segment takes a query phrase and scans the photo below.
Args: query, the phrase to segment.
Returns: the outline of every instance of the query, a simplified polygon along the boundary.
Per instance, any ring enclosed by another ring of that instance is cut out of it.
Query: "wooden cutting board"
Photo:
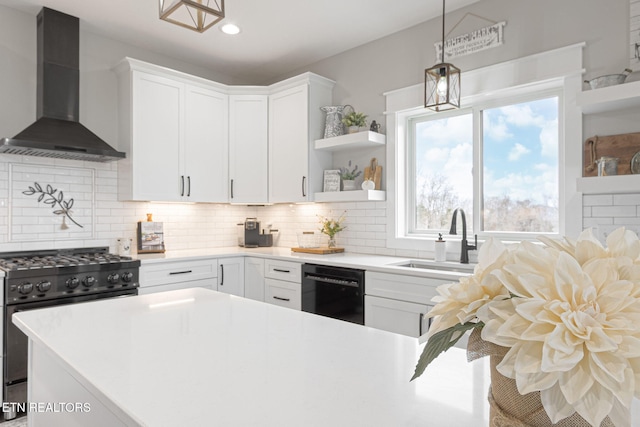
[[[631,160],[634,155],[640,151],[640,133],[630,133],[626,134],[605,136],[595,136],[587,139],[584,144],[583,159],[583,177],[598,176],[598,168],[595,161],[603,156],[614,157],[618,158],[618,175],[631,174]]]
[[[372,180],[375,184],[375,190],[380,190],[381,183],[382,167],[377,164],[377,158],[371,158],[370,166],[364,167],[364,177],[363,175],[364,180]]]
[[[327,254],[340,253],[344,252],[344,248],[331,248],[327,247],[309,248],[303,248],[295,247],[290,249],[293,252],[305,253],[316,254],[323,254],[321,255]]]

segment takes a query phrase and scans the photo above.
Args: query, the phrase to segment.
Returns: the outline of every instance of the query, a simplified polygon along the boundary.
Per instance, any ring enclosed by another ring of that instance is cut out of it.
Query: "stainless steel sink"
[[[471,274],[473,273],[474,265],[468,265],[454,264],[448,265],[438,264],[427,261],[421,260],[410,260],[410,261],[401,263],[393,264],[389,264],[395,266],[415,269],[419,269],[432,270],[453,272]]]

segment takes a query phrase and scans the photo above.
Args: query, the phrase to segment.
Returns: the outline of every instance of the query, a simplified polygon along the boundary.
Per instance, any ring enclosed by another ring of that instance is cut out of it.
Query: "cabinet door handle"
[[[185,183],[184,180],[184,175],[182,175],[181,178],[181,188],[180,195],[181,197],[184,196]]]
[[[272,270],[276,272],[286,273],[290,273],[290,270],[287,270],[275,268]]]
[[[274,296],[272,297],[277,300],[289,302],[290,300],[289,298],[285,298]]]
[[[230,198],[233,199],[234,197],[234,181],[232,178],[230,181]]]
[[[306,181],[306,176],[303,176],[302,179],[302,196],[305,197],[306,197],[305,187]]]
[[[190,176],[187,176],[187,184],[188,182],[187,191],[187,197],[190,197],[190,193],[191,185]]]
[[[220,286],[223,286],[224,280],[224,265],[222,264],[220,265],[221,269],[221,277]]]
[[[186,270],[184,271],[170,272],[169,275],[174,275],[185,274],[192,273],[192,270]]]

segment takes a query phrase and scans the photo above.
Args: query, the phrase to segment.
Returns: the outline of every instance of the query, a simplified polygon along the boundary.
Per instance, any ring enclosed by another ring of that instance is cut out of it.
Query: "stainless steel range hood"
[[[0,153],[104,162],[118,160],[126,157],[125,153],[118,152],[79,122],[79,22],[78,18],[44,7],[37,16],[37,121],[12,138],[3,138],[0,142]]]

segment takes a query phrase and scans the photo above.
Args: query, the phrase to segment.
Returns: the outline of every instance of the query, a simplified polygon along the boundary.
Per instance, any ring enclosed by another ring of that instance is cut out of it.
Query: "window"
[[[512,100],[503,99],[485,104],[477,104],[468,109],[436,114],[423,112],[407,118],[406,177],[406,234],[416,236],[448,232],[453,212],[457,208],[462,208],[466,214],[468,233],[484,236],[491,234],[503,237],[525,238],[529,234],[559,234],[559,94],[546,92]]]

